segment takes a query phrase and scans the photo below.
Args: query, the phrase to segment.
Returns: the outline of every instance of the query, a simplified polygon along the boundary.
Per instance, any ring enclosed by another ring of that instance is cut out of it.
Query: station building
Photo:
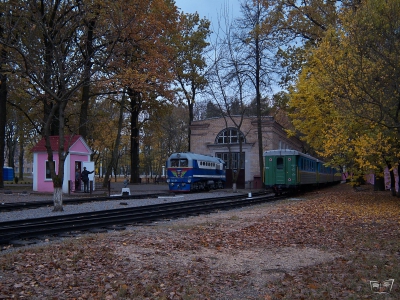
[[[262,188],[262,175],[259,170],[259,164],[257,124],[257,117],[244,117],[240,126],[234,124],[240,124],[242,116],[235,116],[230,118],[212,118],[203,120],[193,121],[191,126],[190,147],[191,151],[196,153],[214,156],[221,158],[232,168],[227,170],[227,182],[226,187],[232,187],[232,169],[239,174],[237,184],[237,188]],[[270,116],[264,116],[261,123],[263,144],[262,146],[263,152],[267,150],[282,149],[290,149],[303,152],[302,142],[297,137],[288,137],[284,128]],[[242,138],[242,156],[240,153],[239,138]],[[237,170],[240,156],[242,161],[240,170]]]

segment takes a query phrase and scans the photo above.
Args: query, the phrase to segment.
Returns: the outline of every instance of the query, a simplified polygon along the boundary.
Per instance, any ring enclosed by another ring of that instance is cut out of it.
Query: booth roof
[[[68,136],[64,136],[64,149],[66,150],[74,144],[77,140],[81,138],[81,135],[76,135],[72,136],[66,135]],[[31,150],[31,152],[41,152],[46,151],[46,149],[45,145],[46,141],[43,137]],[[59,140],[60,142],[59,136],[50,136],[50,141],[51,149],[54,151],[58,151],[59,145]]]

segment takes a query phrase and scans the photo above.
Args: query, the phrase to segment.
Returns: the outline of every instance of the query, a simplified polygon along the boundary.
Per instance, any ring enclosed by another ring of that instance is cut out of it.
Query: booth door
[[[80,161],[75,161],[74,178],[74,190],[77,191],[81,191],[81,178],[82,162]]]

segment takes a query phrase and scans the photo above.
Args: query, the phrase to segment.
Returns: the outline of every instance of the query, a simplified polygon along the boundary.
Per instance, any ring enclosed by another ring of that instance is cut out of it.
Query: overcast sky
[[[201,18],[206,18],[211,21],[211,30],[215,32],[218,31],[218,18],[222,15],[224,7],[228,6],[227,7],[229,11],[229,18],[232,22],[232,20],[241,16],[240,11],[240,4],[242,0],[175,0],[176,6],[182,11],[186,13],[193,13],[198,12]],[[211,37],[211,43],[213,40],[213,34]],[[272,87],[274,90],[279,88]]]

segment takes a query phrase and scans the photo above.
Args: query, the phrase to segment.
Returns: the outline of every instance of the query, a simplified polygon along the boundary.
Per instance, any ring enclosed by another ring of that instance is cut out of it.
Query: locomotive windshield
[[[171,167],[188,167],[188,160],[186,159],[171,159]]]

